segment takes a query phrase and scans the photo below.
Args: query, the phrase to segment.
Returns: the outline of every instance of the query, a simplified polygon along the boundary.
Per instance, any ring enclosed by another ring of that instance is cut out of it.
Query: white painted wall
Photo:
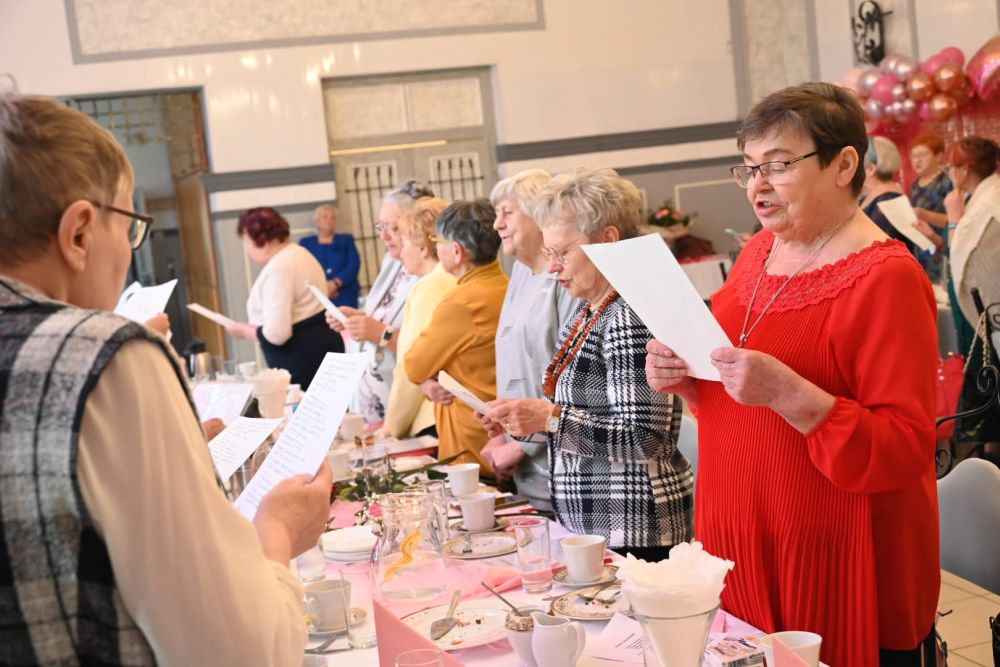
[[[968,59],[990,38],[999,32],[996,0],[953,0],[949,2],[938,0],[912,0],[915,4],[919,58],[924,59],[936,53],[946,46],[956,46],[962,49]]]

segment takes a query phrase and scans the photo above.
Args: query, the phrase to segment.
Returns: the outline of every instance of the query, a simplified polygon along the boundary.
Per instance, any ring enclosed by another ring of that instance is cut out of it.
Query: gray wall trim
[[[275,169],[268,169],[204,174],[200,177],[207,192],[211,193],[235,190],[264,188],[324,182],[334,182],[334,168],[331,163]]]
[[[66,12],[73,64],[84,64],[221,52],[349,42],[358,42],[490,33],[545,30],[544,0],[537,0],[537,20],[531,22],[461,27],[408,30],[321,36],[196,45],[181,47],[128,51],[113,53],[87,54],[82,53],[78,30],[74,0],[65,0]]]
[[[914,0],[907,0],[907,19],[909,24],[911,39],[911,47],[912,51],[911,56],[918,61],[921,60],[919,47],[918,36],[917,16],[915,2]]]
[[[720,170],[720,178],[724,178],[729,174],[728,167],[742,163],[742,156],[735,155],[710,158],[645,165],[617,168],[618,175],[627,176],[641,174],[708,167],[725,167]]]
[[[305,212],[312,212],[321,205],[330,204],[338,205],[337,199],[329,199],[310,202],[306,202],[273,206],[273,208],[283,215]],[[237,219],[247,209],[232,209],[228,210],[212,211],[210,216],[214,223],[224,219]]]
[[[724,122],[613,134],[597,135],[544,141],[497,145],[497,161],[501,163],[573,155],[707,141],[734,137],[740,121]]]
[[[820,81],[820,68],[818,42],[819,35],[816,14],[816,0],[804,0],[806,28],[809,34],[809,39],[807,39],[809,59],[809,76],[812,81]]]
[[[729,10],[731,37],[731,49],[733,62],[737,112],[740,117],[745,116],[752,105],[752,99],[748,68],[749,56],[745,22],[742,10],[742,0],[729,0],[728,4]]]

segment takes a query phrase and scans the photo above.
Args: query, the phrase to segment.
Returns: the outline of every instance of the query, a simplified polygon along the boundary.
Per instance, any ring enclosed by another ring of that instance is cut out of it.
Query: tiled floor
[[[1000,615],[1000,596],[947,572],[942,572],[942,582],[938,608],[943,611],[951,608],[952,612],[938,621],[938,630],[948,647],[948,667],[960,667],[979,666],[994,667],[988,618]]]

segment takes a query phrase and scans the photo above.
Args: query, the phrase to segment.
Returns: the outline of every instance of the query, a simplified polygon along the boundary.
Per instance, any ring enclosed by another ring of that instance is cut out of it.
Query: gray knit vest
[[[156,665],[148,642],[123,605],[104,540],[98,534],[83,502],[77,474],[78,435],[87,398],[115,353],[129,340],[146,339],[164,348],[183,386],[187,387],[174,355],[168,352],[165,342],[139,325],[108,313],[82,310],[54,301],[16,281],[0,278],[0,665],[118,666]]]

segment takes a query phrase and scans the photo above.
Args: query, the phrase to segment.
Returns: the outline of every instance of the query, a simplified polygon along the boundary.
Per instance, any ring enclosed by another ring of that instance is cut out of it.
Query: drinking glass
[[[319,545],[317,545],[303,553],[295,559],[296,571],[299,579],[304,583],[322,580],[326,578],[326,559]]]
[[[549,591],[552,587],[551,554],[550,547],[549,520],[539,517],[523,517],[513,520],[515,536],[517,543],[517,554],[523,590],[529,593],[539,593]]]
[[[415,483],[414,487],[427,493],[432,499],[434,510],[434,520],[440,542],[442,546],[447,542],[450,536],[450,531],[448,521],[448,507],[447,484],[442,480],[426,480]]]
[[[396,658],[395,663],[396,667],[444,667],[444,653],[438,649],[414,649],[400,653]]]
[[[373,600],[374,591],[372,579],[373,571],[369,563],[362,562],[349,564],[340,569],[339,575],[344,585],[341,590],[345,597],[343,608],[344,609],[349,645],[353,648],[368,648],[377,645]]]

